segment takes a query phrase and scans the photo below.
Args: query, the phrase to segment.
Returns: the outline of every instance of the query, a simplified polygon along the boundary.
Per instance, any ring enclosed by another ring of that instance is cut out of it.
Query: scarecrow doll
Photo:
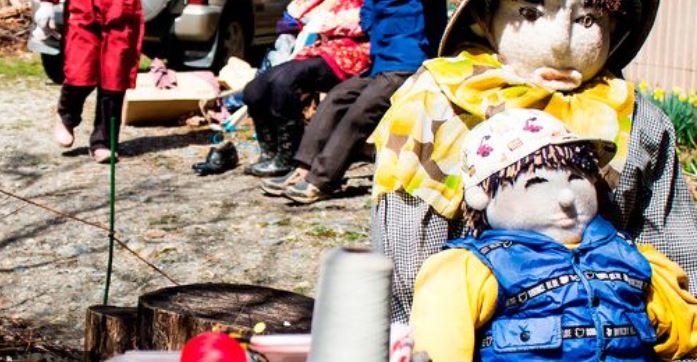
[[[302,49],[291,60],[273,67],[259,75],[246,86],[243,93],[243,98],[254,124],[260,148],[260,155],[257,161],[245,168],[245,173],[261,177],[272,177],[286,174],[294,168],[293,157],[299,146],[305,127],[303,109],[306,103],[302,101],[309,94],[328,91],[344,80],[365,71],[370,65],[369,49],[370,44],[360,24],[360,10],[364,0],[295,0],[288,5],[288,13],[303,27],[311,29],[319,37],[313,44]],[[308,24],[302,25],[305,20]]]
[[[608,196],[594,185],[602,178],[598,171],[611,160],[616,150],[615,144],[604,140],[581,137],[569,132],[559,120],[539,110],[504,110],[472,129],[464,140],[465,165],[463,174],[466,209],[463,217],[470,236],[447,242],[448,250],[430,257],[417,277],[412,317],[416,351],[425,351],[433,361],[471,361],[475,355],[483,361],[596,360],[646,361],[697,356],[697,301],[686,289],[686,275],[680,267],[649,245],[638,245],[598,214],[599,199]]]
[[[97,104],[93,131],[90,138],[90,154],[95,161],[102,163],[110,161],[110,123],[112,119],[116,122],[115,126],[117,143],[121,119],[121,113],[125,90],[134,86],[140,55],[144,24],[140,0],[68,0],[66,4],[67,12],[67,25],[64,36],[64,67],[65,79],[58,102],[58,119],[54,126],[54,138],[61,147],[71,147],[74,141],[73,129],[81,123],[83,106],[88,95],[97,87]],[[35,15],[35,21],[38,27],[47,30],[55,24],[52,6],[59,0],[43,0]]]
[[[612,193],[611,202],[601,208],[610,215],[614,225],[634,235],[638,243],[650,243],[682,267],[690,277],[690,292],[697,292],[697,256],[694,252],[697,232],[693,201],[681,174],[676,156],[674,131],[669,118],[636,92],[632,83],[621,79],[621,71],[637,53],[652,27],[659,0],[463,0],[449,22],[439,51],[442,58],[430,60],[393,96],[391,107],[372,136],[377,149],[374,183],[373,238],[377,248],[382,250],[395,261],[392,309],[394,321],[406,322],[409,316],[416,273],[424,260],[441,249],[446,240],[464,235],[469,227],[460,219],[463,196],[463,141],[470,129],[483,120],[507,109],[522,108],[543,110],[557,117],[575,134],[617,143],[617,154],[601,171],[605,185]]]

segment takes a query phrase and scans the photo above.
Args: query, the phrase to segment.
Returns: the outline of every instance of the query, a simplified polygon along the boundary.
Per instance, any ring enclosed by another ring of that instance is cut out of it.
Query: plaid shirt
[[[620,211],[614,221],[618,228],[626,230],[636,236],[639,243],[649,243],[681,266],[689,276],[689,288],[692,294],[697,294],[697,218],[694,207],[694,202],[681,171],[676,151],[676,138],[674,129],[670,118],[647,99],[637,95],[633,127],[630,140],[628,159],[620,177],[618,185],[614,191],[614,201]]]

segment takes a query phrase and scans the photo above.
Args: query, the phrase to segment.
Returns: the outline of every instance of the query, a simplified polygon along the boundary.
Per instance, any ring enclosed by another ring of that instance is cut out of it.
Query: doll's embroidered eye
[[[568,179],[568,181],[579,180],[583,180],[583,177],[580,176],[576,174],[571,174]]]
[[[542,12],[534,8],[528,7],[524,7],[519,10],[521,16],[523,17],[528,21],[534,21],[538,19],[543,15]]]
[[[595,24],[597,20],[593,15],[587,14],[577,19],[576,22],[582,25],[586,28],[589,28]]]
[[[533,185],[538,184],[544,183],[548,182],[548,180],[544,178],[538,177],[534,177],[526,181],[525,186],[525,188],[527,188]]]

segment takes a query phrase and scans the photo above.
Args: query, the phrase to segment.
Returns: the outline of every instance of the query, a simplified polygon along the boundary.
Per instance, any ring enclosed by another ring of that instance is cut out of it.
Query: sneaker
[[[58,117],[55,123],[53,133],[55,141],[62,147],[66,148],[70,148],[73,144],[74,140],[74,136],[73,129],[65,125],[59,117]]]
[[[93,150],[90,150],[90,155],[94,161],[101,164],[105,164],[110,163],[111,157],[111,152],[109,149],[105,148],[97,148]],[[116,161],[118,161],[118,156],[116,153],[115,158],[116,156]]]
[[[264,192],[270,195],[277,196],[282,196],[286,189],[291,186],[303,181],[304,179],[300,168],[297,168],[283,176],[264,180],[261,184],[260,187]]]
[[[318,188],[305,180],[295,184],[288,187],[282,195],[296,202],[303,204],[309,204],[330,198],[331,194],[323,192]]]

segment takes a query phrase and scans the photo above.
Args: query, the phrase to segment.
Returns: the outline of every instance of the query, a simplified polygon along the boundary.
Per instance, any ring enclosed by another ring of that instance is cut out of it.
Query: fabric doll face
[[[572,90],[593,77],[604,67],[609,55],[611,27],[610,16],[595,8],[590,6],[586,0],[500,0],[499,6],[493,16],[490,26],[497,51],[504,63],[508,66],[519,76],[534,84],[553,90],[565,91]]]
[[[545,235],[561,243],[575,243],[579,241],[584,229],[596,215],[598,208],[596,189],[594,185],[595,180],[568,170],[541,168],[534,171],[521,174],[512,185],[506,185],[500,188],[496,195],[488,204],[485,211],[489,225],[494,229],[523,230],[535,231]]]

